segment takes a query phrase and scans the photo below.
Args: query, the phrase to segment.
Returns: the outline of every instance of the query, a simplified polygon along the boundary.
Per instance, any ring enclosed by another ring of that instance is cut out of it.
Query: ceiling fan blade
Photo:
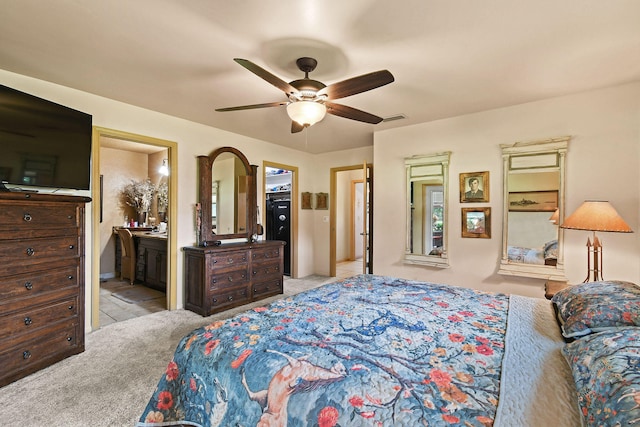
[[[324,88],[317,93],[320,95],[326,94],[330,100],[339,99],[380,87],[395,81],[393,76],[387,69],[378,71],[355,77],[332,84]]]
[[[234,61],[235,61],[242,66],[284,92],[289,95],[289,94],[298,93],[297,89],[288,83],[259,66],[252,62],[248,60],[239,58],[235,58]]]
[[[284,101],[280,102],[276,102],[257,104],[240,106],[223,108],[216,109],[215,111],[220,112],[236,111],[243,110],[263,108],[286,105],[290,102]]]
[[[345,118],[363,122],[367,123],[376,124],[381,122],[384,118],[363,111],[355,108],[340,104],[333,103],[329,102],[324,103],[327,108],[327,113]]]
[[[298,122],[294,121],[292,121],[291,128],[291,133],[298,133],[302,131],[304,129],[304,125],[300,125]]]

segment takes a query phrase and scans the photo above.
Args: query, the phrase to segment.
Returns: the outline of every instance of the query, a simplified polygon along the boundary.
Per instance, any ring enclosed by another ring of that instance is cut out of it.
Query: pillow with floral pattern
[[[640,425],[640,327],[621,327],[586,336],[566,345],[563,349],[563,353],[571,368],[577,389],[579,406],[586,425],[591,426],[623,426]]]
[[[552,298],[561,327],[563,336],[567,338],[575,338],[608,329],[623,326],[640,326],[640,288],[631,282],[619,281],[599,281],[570,286],[556,293]]]

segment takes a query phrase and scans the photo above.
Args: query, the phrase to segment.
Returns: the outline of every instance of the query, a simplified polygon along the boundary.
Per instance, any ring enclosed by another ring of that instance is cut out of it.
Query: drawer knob
[[[71,342],[73,338],[71,337],[67,337],[67,341],[70,342]]]
[[[69,305],[68,308],[69,310],[73,310],[74,306],[73,305]]]
[[[227,300],[228,298],[228,301],[233,301],[233,296],[228,296]]]
[[[233,262],[233,258],[228,258],[228,264],[232,264]]]
[[[218,302],[217,298],[213,298],[213,302],[214,304]]]
[[[35,254],[35,250],[32,248],[30,247],[26,249],[26,252],[27,256],[31,256]]]
[[[33,323],[31,318],[29,317],[25,317],[24,320],[24,324],[27,325],[27,326],[32,324]]]
[[[73,280],[74,276],[72,275],[68,275],[68,280]]]
[[[254,276],[258,273],[257,272],[256,270],[253,270],[253,274]]]
[[[74,249],[74,245],[69,245],[69,249],[71,250]]]
[[[23,352],[23,359],[26,360],[30,358],[31,356],[30,350],[29,352],[28,350]]]
[[[28,213],[25,213],[23,217],[23,220],[26,222],[30,222],[32,220],[32,216]]]
[[[26,282],[24,285],[24,287],[28,290],[32,290],[33,288],[33,286],[31,282]]]
[[[67,218],[69,219],[73,219],[73,216],[72,215],[68,215]]]

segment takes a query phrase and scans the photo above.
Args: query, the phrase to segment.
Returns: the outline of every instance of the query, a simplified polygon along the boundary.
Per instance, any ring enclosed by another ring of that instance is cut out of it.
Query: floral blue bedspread
[[[493,424],[498,401],[508,306],[508,295],[481,292],[468,289],[372,275],[362,275],[314,289],[200,328],[183,338],[142,415],[137,426],[187,425],[208,426],[391,426],[446,425],[489,426]]]

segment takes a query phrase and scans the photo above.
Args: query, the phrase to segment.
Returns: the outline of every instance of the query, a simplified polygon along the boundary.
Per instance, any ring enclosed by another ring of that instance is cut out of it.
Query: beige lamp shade
[[[625,221],[620,216],[612,205],[607,201],[603,201],[587,200],[560,225],[561,228],[605,232],[618,232],[631,233],[633,231]]]
[[[559,220],[559,210],[557,207],[549,219],[550,222],[556,225],[558,224]]]

